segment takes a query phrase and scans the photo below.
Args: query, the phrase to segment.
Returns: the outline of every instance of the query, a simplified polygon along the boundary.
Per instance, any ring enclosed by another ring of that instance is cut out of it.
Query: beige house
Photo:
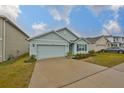
[[[102,50],[100,49],[105,49],[109,47],[110,43],[111,44],[109,40],[107,40],[105,36],[100,36],[96,37],[90,38],[85,38],[90,42],[89,49],[90,50],[92,50],[97,51],[95,52]]]
[[[1,61],[6,61],[8,58],[12,56],[12,57],[16,57],[27,52],[28,52],[28,40],[27,42],[28,35],[27,35],[16,25],[15,24],[15,23],[10,20],[6,17],[4,16],[0,16],[0,61],[3,62]]]

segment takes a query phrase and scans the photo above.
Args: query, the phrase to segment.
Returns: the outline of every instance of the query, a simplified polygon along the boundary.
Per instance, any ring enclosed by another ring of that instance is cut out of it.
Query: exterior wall
[[[95,50],[95,44],[89,44],[89,51],[94,50]]]
[[[72,33],[67,30],[64,30],[56,32],[58,33],[62,36],[69,41],[76,40],[78,38],[76,37],[72,34]]]
[[[17,29],[6,21],[5,24],[5,37],[6,35],[5,42],[5,49],[6,47],[5,52],[6,58],[7,60],[9,56],[14,56],[15,57],[25,53],[28,52],[28,41],[26,39],[28,38],[24,35]]]
[[[0,63],[2,60],[2,41],[0,39]]]
[[[108,40],[112,43],[111,46],[112,47],[117,47],[124,48],[124,37],[121,37],[117,36],[119,37],[115,36],[117,37],[112,36],[111,37],[107,37]]]
[[[101,51],[99,50],[103,49],[107,48],[107,40],[103,37],[100,38],[100,39],[96,41],[95,46],[95,51]]]
[[[111,42],[117,42],[124,43],[124,37],[118,37],[120,36],[116,37],[112,36],[111,37],[107,37],[107,39]],[[115,37],[115,41],[114,39]],[[117,40],[117,38],[118,38],[118,39]]]
[[[80,40],[74,44],[74,54],[80,53],[87,54],[89,50],[89,44],[83,40]],[[87,50],[85,51],[77,51],[77,44],[80,44],[87,45]]]
[[[41,37],[37,38],[38,39],[53,40],[57,40],[66,41],[64,40],[59,36],[55,33],[54,32],[50,32],[52,33],[49,33]]]
[[[66,52],[69,52],[69,43],[57,35],[58,34],[53,33],[49,33],[49,34],[43,36],[32,40],[30,42],[30,55],[34,55],[37,56],[37,49],[38,45],[65,45],[66,46],[65,49]]]
[[[114,42],[112,35],[111,37],[107,37],[107,38],[110,42]]]
[[[3,47],[2,41],[2,37],[3,39],[2,34],[2,18],[0,18],[0,62],[2,62],[2,45]]]
[[[102,50],[100,49],[104,49],[109,47],[108,44],[107,40],[103,37],[102,37],[93,44],[89,44],[89,50],[91,51],[92,50],[97,51],[95,52]]]

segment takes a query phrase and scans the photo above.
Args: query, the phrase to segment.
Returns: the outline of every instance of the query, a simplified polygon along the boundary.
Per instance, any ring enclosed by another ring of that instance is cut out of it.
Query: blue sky
[[[16,6],[15,10],[14,7],[10,6],[9,9],[10,11],[12,7],[12,10],[9,15],[12,16],[16,22],[28,35],[32,36],[49,31],[58,29],[63,27],[67,27],[79,35],[83,37],[90,37],[100,35],[106,35],[110,34],[115,35],[124,35],[124,6],[85,6],[82,5],[78,6],[49,6],[27,5],[24,5],[20,6]],[[2,8],[0,8],[0,11],[2,11]],[[5,14],[8,13],[8,12],[5,12]],[[5,9],[4,7],[3,10]],[[7,7],[6,10],[7,11]]]

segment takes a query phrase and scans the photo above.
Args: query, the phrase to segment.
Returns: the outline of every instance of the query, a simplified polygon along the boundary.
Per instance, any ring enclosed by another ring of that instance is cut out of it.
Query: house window
[[[35,47],[35,44],[32,44],[32,47]]]
[[[114,43],[115,41],[115,36],[113,39]]]
[[[112,47],[118,47],[118,45],[116,44],[111,44]]]
[[[82,44],[77,44],[77,51],[87,51],[87,45],[85,44],[86,45]]]
[[[122,41],[124,41],[124,37],[122,37]]]

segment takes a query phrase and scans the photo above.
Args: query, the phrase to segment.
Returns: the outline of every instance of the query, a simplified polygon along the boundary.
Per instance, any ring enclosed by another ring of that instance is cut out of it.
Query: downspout
[[[0,29],[2,33],[2,37],[0,38],[2,38],[1,43],[2,41],[2,47],[1,45],[2,49],[2,63],[3,61],[3,23],[2,25],[3,21],[1,18],[1,25]]]
[[[3,60],[1,61],[5,61],[5,18],[3,21]]]

